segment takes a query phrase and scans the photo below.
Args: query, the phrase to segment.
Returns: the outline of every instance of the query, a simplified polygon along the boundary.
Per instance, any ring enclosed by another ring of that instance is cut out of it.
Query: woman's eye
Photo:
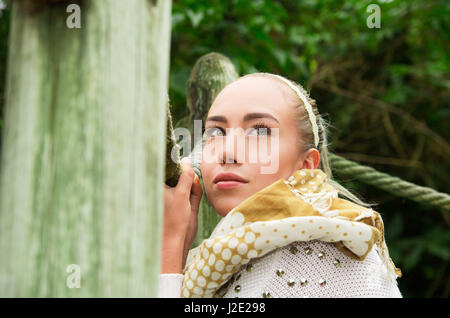
[[[258,125],[251,128],[248,134],[250,135],[257,136],[265,136],[270,135],[270,128],[266,126],[262,125]]]
[[[207,128],[204,134],[206,138],[219,137],[225,136],[224,135],[223,129],[222,129],[218,127]]]

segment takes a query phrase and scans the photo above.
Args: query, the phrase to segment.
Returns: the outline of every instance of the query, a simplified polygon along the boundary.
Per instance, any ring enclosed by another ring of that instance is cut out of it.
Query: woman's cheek
[[[203,151],[202,155],[202,159],[200,168],[203,182],[206,190],[208,190],[212,181],[211,171],[212,167],[212,165],[210,162],[211,158],[210,157],[209,152],[206,152],[207,148],[204,148]]]
[[[265,175],[272,175],[277,174],[280,166],[279,163],[280,159],[279,142],[278,136],[269,136],[267,137],[261,137],[258,144],[258,162],[260,166],[260,170],[259,173]]]
[[[202,167],[204,162],[208,164],[212,162],[214,150],[214,144],[209,141],[207,141],[203,147],[202,156]]]
[[[278,151],[279,163],[280,168],[278,173],[279,179],[283,178],[287,179],[292,173],[295,168],[295,164],[298,158],[292,155],[297,152],[297,147],[296,149],[295,143],[287,141],[285,142],[281,141],[280,146]]]
[[[258,140],[255,138],[249,137],[246,139],[245,148],[245,163],[250,164],[254,164],[259,162],[259,147]]]

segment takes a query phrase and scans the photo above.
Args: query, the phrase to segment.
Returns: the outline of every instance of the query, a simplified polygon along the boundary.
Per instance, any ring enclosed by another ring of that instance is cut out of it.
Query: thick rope
[[[355,178],[362,182],[381,189],[394,195],[418,202],[431,205],[445,211],[450,211],[450,195],[439,192],[431,188],[416,185],[412,183],[403,180],[378,171],[373,168],[356,163],[335,154],[329,153],[329,159],[334,172],[341,176]]]

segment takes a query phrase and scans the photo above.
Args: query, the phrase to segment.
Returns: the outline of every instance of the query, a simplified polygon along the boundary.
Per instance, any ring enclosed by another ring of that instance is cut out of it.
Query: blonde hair
[[[319,141],[317,148],[314,143],[314,139],[313,128],[310,121],[310,117],[305,109],[303,101],[296,96],[298,102],[295,106],[297,114],[297,121],[300,138],[298,140],[298,146],[301,154],[312,148],[315,148],[320,152],[320,162],[318,168],[322,170],[327,176],[328,180],[327,182],[335,188],[338,192],[338,193],[356,204],[366,207],[376,205],[376,203],[366,203],[354,193],[343,186],[333,179],[333,173],[328,158],[328,129],[331,125],[319,112],[315,100],[310,97],[308,92],[299,84],[293,81],[287,80],[290,82],[304,95],[311,106],[315,116],[316,123],[318,128]],[[274,74],[261,72],[248,74],[242,77],[265,77],[276,81],[285,87],[289,87],[284,81],[278,78],[279,75],[273,76]],[[291,93],[295,92],[290,88]]]

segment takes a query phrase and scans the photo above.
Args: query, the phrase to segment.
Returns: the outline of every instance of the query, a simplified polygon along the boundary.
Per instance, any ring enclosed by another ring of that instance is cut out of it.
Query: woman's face
[[[299,154],[298,141],[299,136],[295,121],[295,93],[289,91],[289,87],[283,88],[283,84],[273,79],[262,77],[252,76],[238,79],[225,87],[216,98],[209,111],[205,124],[205,135],[206,141],[203,150],[201,168],[205,189],[208,199],[219,215],[224,217],[229,211],[247,198],[280,179],[286,179],[298,169],[316,169],[319,163],[320,157],[317,149],[311,149],[305,154]]]

